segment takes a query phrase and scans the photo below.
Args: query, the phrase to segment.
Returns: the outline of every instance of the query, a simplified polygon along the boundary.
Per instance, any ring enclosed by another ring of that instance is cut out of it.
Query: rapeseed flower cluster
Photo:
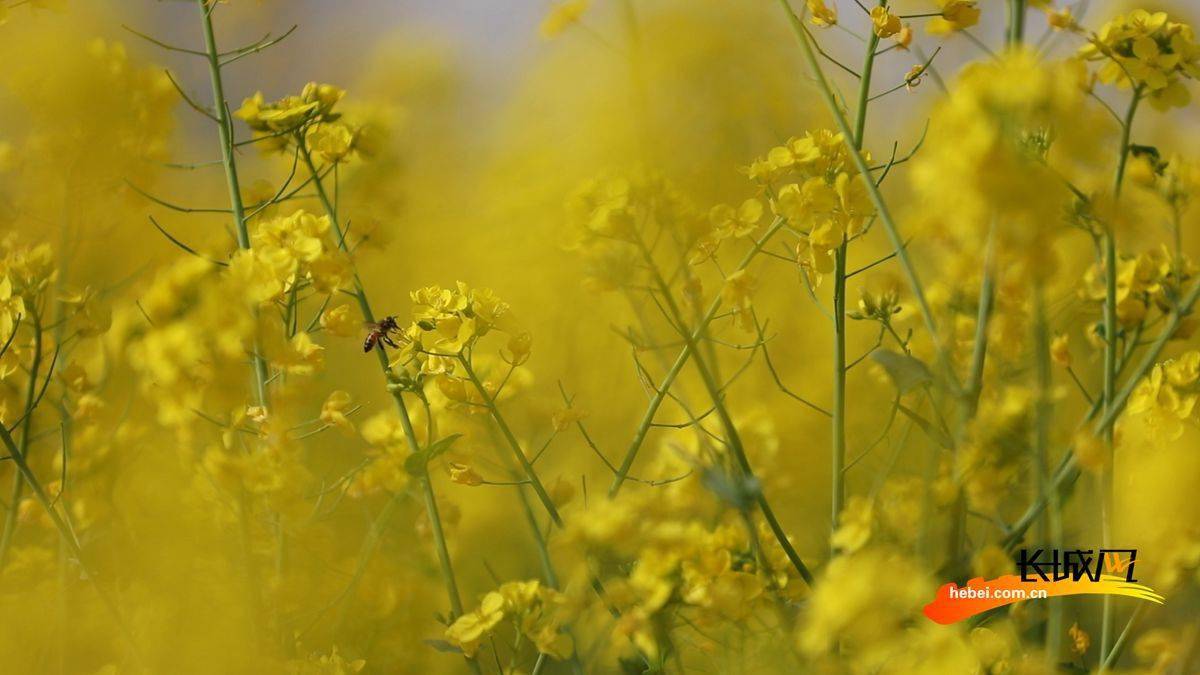
[[[524,637],[534,643],[539,653],[546,654],[561,660],[572,657],[574,647],[570,636],[559,629],[565,613],[562,596],[552,589],[544,588],[539,580],[507,582],[483,597],[478,608],[458,618],[446,631],[446,638],[470,657],[476,653],[482,639],[490,635],[502,621],[509,620]]]
[[[1103,136],[1095,112],[1087,106],[1080,65],[1073,62],[1045,63],[1026,50],[1006,54],[1002,60],[972,64],[960,79],[957,87],[935,112],[930,125],[943,130],[930,139],[917,157],[911,174],[915,194],[926,203],[936,202],[942,206],[927,215],[929,234],[955,248],[967,241],[986,241],[992,231],[997,250],[1036,271],[1050,269],[1055,240],[1065,231],[1063,212],[1074,198],[1069,183],[1079,179],[1078,162],[1085,161]]]
[[[1191,99],[1183,80],[1200,78],[1200,48],[1190,25],[1169,19],[1167,12],[1154,12],[1138,9],[1106,22],[1079,52],[1083,59],[1102,62],[1096,74],[1100,82],[1139,90],[1160,110],[1187,105]]]
[[[273,102],[266,102],[261,92],[245,100],[235,114],[257,133],[261,141],[260,146],[266,150],[284,150],[291,145],[297,137],[302,137],[307,148],[327,162],[336,163],[345,161],[355,151],[360,149],[359,139],[365,130],[348,125],[340,112],[334,110],[345,94],[344,90],[332,85],[309,82],[298,95],[290,95]]]
[[[833,252],[845,242],[863,234],[874,212],[862,180],[847,156],[846,139],[842,133],[822,130],[791,139],[785,144],[771,149],[766,156],[752,162],[746,172],[770,198],[772,210],[787,221],[794,228],[804,233],[796,252],[807,272],[813,279],[833,271]]]

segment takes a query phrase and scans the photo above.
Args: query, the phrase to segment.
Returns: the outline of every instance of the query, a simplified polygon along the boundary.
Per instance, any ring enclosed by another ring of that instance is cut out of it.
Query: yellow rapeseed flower
[[[836,6],[831,7],[825,4],[825,0],[806,0],[807,8],[810,14],[810,21],[813,25],[824,28],[833,26],[837,24],[837,15]]]
[[[558,36],[570,27],[580,21],[582,16],[587,10],[589,6],[589,0],[566,0],[554,4],[541,23],[539,29],[540,35],[544,38],[548,39]]]
[[[974,0],[939,0],[941,16],[930,19],[925,26],[928,33],[935,35],[944,35],[968,28],[978,23],[981,12]]]
[[[896,15],[891,13],[886,6],[879,5],[871,9],[870,16],[874,34],[881,38],[886,38],[891,37],[900,32],[902,28],[900,18]]]

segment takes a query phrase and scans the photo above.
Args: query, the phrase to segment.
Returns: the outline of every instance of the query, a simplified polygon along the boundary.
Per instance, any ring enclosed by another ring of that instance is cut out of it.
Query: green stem
[[[524,484],[516,483],[515,490],[528,526],[531,532],[543,571],[543,575],[548,585],[554,588],[559,588],[559,581],[550,556],[545,536],[538,522],[531,503],[526,493]],[[494,443],[497,457],[507,470],[514,482],[519,478],[516,468],[508,457],[503,453],[499,451],[499,440],[496,436],[497,427],[489,427],[490,435]]]
[[[348,255],[349,250],[344,231],[340,225],[337,206],[330,198],[320,174],[316,167],[302,134],[297,134],[295,139],[315,187],[319,201],[330,219],[338,238],[338,247]],[[365,322],[374,323],[376,319],[355,266],[352,275],[354,290],[353,294]],[[390,370],[389,360],[382,344],[375,351],[381,368],[386,376]]]
[[[59,535],[61,541],[65,543],[76,560],[84,574],[96,591],[107,611],[112,615],[123,638],[128,642],[135,659],[140,662],[141,658],[136,642],[115,600],[105,587],[101,585],[95,572],[85,556],[76,534],[68,521],[56,509],[54,504],[27,463],[25,455],[17,445],[5,425],[0,424],[0,438],[7,450],[18,472],[28,484],[35,499],[48,515]]]
[[[831,530],[836,531],[844,505],[846,449],[845,427],[846,377],[846,300],[845,296],[847,245],[844,240],[835,253],[833,301],[834,348],[833,369],[833,400],[831,410],[831,455]]]
[[[1026,0],[1010,0],[1009,7],[1009,23],[1008,28],[1007,41],[1010,46],[1016,45],[1022,43],[1024,39],[1026,6]]]
[[[462,615],[464,611],[456,579],[448,549],[436,500],[430,477],[426,474],[419,479],[433,537],[441,574],[444,582],[451,607],[451,613],[450,617],[452,621]],[[482,672],[477,659],[470,657],[465,657],[466,662],[471,670],[477,674]]]
[[[688,331],[683,315],[667,283],[655,262],[648,247],[639,239],[637,243],[647,264],[674,323],[685,341],[685,346],[693,355],[693,361],[725,431],[728,444],[746,480],[753,485],[759,483],[746,455],[738,432],[724,401],[724,394],[698,350],[696,343],[696,332]],[[756,501],[764,517],[785,554],[796,570],[810,587],[814,578],[794,548],[780,524],[761,488],[756,491]]]
[[[1116,383],[1117,333],[1117,250],[1115,229],[1111,224],[1104,238],[1104,260],[1106,288],[1103,317],[1105,337],[1103,384],[1103,398],[1106,414],[1113,410]],[[1113,472],[1114,446],[1113,432],[1111,426],[1104,431],[1103,437],[1107,456],[1101,475],[1101,544],[1107,547],[1112,545],[1112,517],[1114,504]],[[1119,202],[1128,158],[1133,121],[1141,99],[1141,91],[1139,87],[1134,92],[1122,126],[1118,161],[1114,178],[1114,198]],[[1110,597],[1106,596],[1102,602],[1100,649],[1102,654],[1108,653],[1113,630],[1113,604]]]
[[[29,374],[18,450],[23,462],[27,455],[32,421],[36,404],[37,388],[43,349],[43,333],[40,318],[34,311],[33,318],[34,339],[33,354]],[[17,514],[25,480],[22,472],[18,471],[13,474],[3,532],[0,536],[0,575],[6,565],[12,541],[17,525]]]
[[[864,147],[866,119],[869,105],[873,66],[876,55],[876,51],[880,38],[873,31],[868,39],[864,63],[860,77],[854,132],[853,136],[848,140],[856,150],[860,150]],[[880,0],[879,7],[886,7],[886,0]],[[864,179],[868,176],[864,173]]]
[[[234,216],[237,240],[240,248],[245,249],[250,248],[250,242],[241,195],[236,163],[233,153],[232,129],[225,98],[219,55],[208,5],[209,0],[197,0],[202,18],[205,46],[213,97],[214,112],[217,120],[223,163],[232,211]]]
[[[557,589],[561,587],[550,556],[545,536],[542,532],[529,499],[525,492],[523,485],[517,485],[516,489],[523,512],[535,543],[544,577],[548,586]]]
[[[531,504],[523,485],[517,485],[516,489],[523,512],[535,542],[540,562],[547,585],[555,589],[562,589],[552,562],[545,537],[537,521]],[[569,660],[572,672],[581,675],[585,671],[577,653],[573,653]],[[569,627],[564,627],[565,631],[575,640],[573,632]],[[539,654],[539,659],[544,658],[545,654]]]
[[[988,332],[995,299],[995,288],[994,269],[991,263],[992,250],[990,244],[980,288],[971,366],[965,391],[967,399],[965,409],[966,419],[974,417],[981,394],[988,342]]]
[[[463,615],[463,607],[457,583],[445,538],[434,491],[432,487],[430,478],[426,475],[419,479],[425,505],[429,518],[442,576],[446,586],[452,613],[451,619]]]
[[[1192,286],[1180,303],[1169,315],[1166,325],[1144,354],[1123,386],[1116,392],[1111,406],[1105,407],[1102,415],[1093,426],[1094,435],[1103,436],[1114,424],[1135,388],[1155,364],[1170,339],[1177,331],[1184,317],[1189,315],[1200,298],[1200,280]],[[1021,517],[1013,524],[1005,541],[1006,548],[1011,548],[1022,539],[1026,531],[1048,505],[1047,499],[1039,498],[1035,503],[1030,505]],[[1051,490],[1060,490],[1065,486],[1072,484],[1079,474],[1077,461],[1072,453],[1068,455],[1058,470],[1051,485]],[[1089,420],[1095,413],[1090,411],[1086,416]],[[1102,401],[1097,401],[1098,409]]]
[[[546,584],[553,589],[561,589],[561,585],[550,554],[545,534],[543,533],[523,484],[517,484],[515,488],[525,518],[535,543]],[[494,443],[498,458],[514,478],[517,478],[516,469],[506,455],[499,451],[499,443]],[[573,673],[580,675],[585,671],[577,653],[573,653],[568,661]],[[594,577],[591,581],[593,589],[607,605],[606,594],[600,581]],[[574,633],[569,626],[564,626],[565,632],[575,641]],[[493,440],[498,440],[495,436],[496,427],[489,427]]]
[[[870,179],[870,169],[861,153],[851,146],[850,156],[863,181],[873,205],[896,253],[896,258],[904,272],[925,324],[949,378],[954,379],[953,371],[949,366],[948,358],[938,332],[936,322],[919,277],[888,206],[875,182]],[[825,103],[847,143],[852,145],[857,137],[853,132],[847,119],[820,64],[812,41],[799,18],[792,10],[787,0],[779,0],[801,45],[805,62],[817,82]]]
[[[1057,492],[1049,487],[1049,463],[1050,437],[1053,404],[1053,392],[1049,330],[1046,313],[1044,290],[1040,281],[1035,281],[1034,298],[1035,327],[1034,338],[1036,355],[1037,397],[1035,416],[1035,457],[1037,464],[1037,486],[1042,499],[1047,499],[1048,507],[1041,539],[1055,547],[1062,546],[1062,525]],[[1047,663],[1052,669],[1058,661],[1063,631],[1063,607],[1061,599],[1050,599],[1049,616],[1045,638]]]
[[[489,392],[485,388],[472,367],[468,358],[460,357],[460,361],[469,380],[481,397],[518,463],[544,508],[557,526],[562,527],[564,523],[553,502],[533,467]]]
[[[615,497],[627,478],[636,457],[653,423],[658,410],[665,399],[669,390],[687,362],[693,355],[695,342],[700,339],[716,315],[721,305],[721,299],[718,295],[712,302],[688,340],[685,340],[685,344],[660,383],[646,410],[613,480],[608,492],[609,497]],[[742,259],[734,271],[744,270],[772,237],[787,223],[784,218],[776,218],[769,227]]]
[[[846,427],[845,415],[846,403],[846,290],[848,241],[844,238],[835,253],[833,300],[833,398],[831,416],[831,528],[836,531],[844,505],[845,493]],[[860,80],[853,136],[849,140],[852,153],[858,155],[864,146],[866,122],[869,106],[873,66],[880,37],[873,31],[868,39]],[[886,7],[886,0],[880,0],[879,7]],[[871,181],[869,175],[863,175],[864,181]]]
[[[360,584],[369,563],[382,540],[383,533],[395,510],[404,497],[403,492],[392,495],[371,524],[361,547],[357,563],[350,580],[334,602],[337,609],[331,633],[336,636],[339,632],[344,620],[348,600]],[[315,620],[312,626],[301,633],[298,639],[308,632],[316,624]]]
[[[989,341],[989,328],[995,300],[995,239],[994,228],[990,228],[986,247],[983,274],[979,294],[971,363],[964,389],[964,399],[959,427],[959,442],[955,446],[955,452],[962,441],[970,421],[975,417],[982,389],[987,350]],[[949,557],[952,562],[957,561],[966,538],[966,523],[967,507],[965,495],[959,491],[952,508],[948,547]]]
[[[434,541],[435,551],[452,612],[451,618],[456,618],[462,614],[463,607],[432,485],[429,476],[425,475],[420,480],[426,511]],[[410,452],[417,453],[421,451],[402,392],[393,382],[388,358],[385,347],[380,342],[375,349],[381,372],[388,384]],[[297,134],[296,141],[312,178],[321,204],[333,224],[341,251],[349,253],[343,230],[338,219],[338,211],[329,196],[302,136]],[[374,323],[375,318],[356,268],[353,273],[354,292],[363,320]],[[386,506],[372,524],[372,528],[380,527],[390,515]],[[473,672],[480,673],[480,667],[476,659],[471,658],[466,661]]]
[[[214,113],[217,123],[224,170],[239,249],[246,250],[251,248],[234,151],[232,127],[224,92],[219,53],[216,43],[208,0],[196,0],[202,17],[205,48],[213,96]],[[252,361],[255,374],[255,389],[257,404],[265,407],[267,399],[268,368],[257,339],[253,348]]]
[[[1113,645],[1111,650],[1107,652],[1102,651],[1101,654],[1102,661],[1098,671],[1098,675],[1103,675],[1108,672],[1112,666],[1116,663],[1133,628],[1140,619],[1147,606],[1145,603],[1136,606],[1122,631]]]

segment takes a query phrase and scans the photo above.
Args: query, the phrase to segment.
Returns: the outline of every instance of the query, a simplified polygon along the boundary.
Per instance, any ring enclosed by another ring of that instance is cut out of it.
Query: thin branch
[[[157,230],[171,242],[181,249],[190,254],[219,266],[228,266],[227,262],[222,261],[210,258],[198,252],[175,237],[159,224],[154,217],[148,215],[147,217]]]
[[[926,73],[930,67],[933,61],[941,51],[941,47],[939,45],[921,66],[921,70],[916,75],[911,78],[906,77],[902,83],[879,94],[870,97],[866,100],[870,102],[888,95],[903,88],[915,86],[913,82],[918,79]]]
[[[904,157],[893,162],[888,163],[892,166],[901,164],[911,160],[922,147],[927,137],[931,122],[931,119],[926,119],[922,132],[917,141],[910,150]],[[869,168],[873,171],[881,168],[885,168],[886,165],[880,165]]]
[[[836,59],[823,50],[818,44],[815,49],[826,59],[852,76],[857,79],[861,79],[862,76],[857,72],[848,66],[847,66]]]
[[[270,32],[258,41],[248,46],[220,54],[221,57],[230,56],[231,58],[225,59],[220,62],[221,67],[226,66],[246,56],[260,52],[283,41],[291,35],[298,29],[298,25],[294,25],[278,38],[270,39]]]
[[[19,314],[15,318],[12,332],[2,347],[0,347],[0,356],[5,354],[11,346],[15,339],[23,319],[23,315]]]
[[[581,420],[576,420],[575,425],[588,446],[593,452],[614,475],[619,475],[618,468],[612,464],[598,447]],[[663,479],[644,479],[627,474],[623,479],[651,486],[663,485],[681,480],[692,474],[690,470],[686,473],[675,477]],[[561,396],[569,408],[574,400],[568,395],[560,380],[558,384]]]
[[[224,163],[221,159],[203,162],[185,163],[158,162],[159,165],[166,168],[184,170],[193,170],[201,168],[220,166]]]
[[[887,437],[892,427],[900,406],[901,395],[897,394],[890,409],[889,416],[887,421],[878,437],[865,449],[856,457],[847,463],[843,469],[843,473],[847,472],[864,458]]]
[[[213,213],[228,214],[232,212],[230,208],[212,208],[204,207],[196,208],[183,206],[166,201],[151,194],[143,190],[128,180],[125,180],[126,185],[142,196],[155,203],[175,211],[186,213]]]
[[[310,123],[310,118],[306,118],[295,125],[285,129],[255,136],[247,140],[239,141],[231,143],[233,148],[254,144],[277,137],[294,134]]]
[[[32,404],[28,406],[25,412],[17,420],[7,427],[10,432],[15,431],[33,412],[37,408],[44,396],[54,373],[54,369],[60,354],[62,343],[56,344],[56,346],[45,378]],[[31,377],[35,374],[31,372]]]
[[[782,381],[772,361],[767,348],[764,343],[761,350],[768,369],[774,381],[779,389],[785,394],[804,405],[827,417],[831,417],[832,413],[827,410],[790,390]],[[758,323],[756,315],[752,309],[752,318],[761,338],[761,325]]]
[[[953,384],[958,385],[957,379],[948,359],[944,343],[915,266],[907,254],[895,220],[877,185],[867,179],[865,183],[870,198],[883,224],[916,301],[926,327],[934,343],[940,361]],[[799,41],[811,74],[816,77],[827,106],[847,144],[852,144],[855,136],[844,112],[838,105],[830,85],[817,59],[813,42],[802,23],[786,0],[778,0],[791,23]],[[860,152],[850,146],[849,156],[860,174],[867,174],[869,169]]]
[[[1067,365],[1066,370],[1078,388],[1081,393],[1090,405],[1094,404],[1094,400],[1085,387],[1077,375],[1071,367]]]
[[[189,95],[184,90],[168,69],[164,69],[164,72],[171,83],[187,104],[195,110],[214,122],[220,124],[220,120],[210,111],[199,104]]]
[[[855,270],[846,275],[847,279],[851,278],[856,275],[869,270],[896,257],[895,250],[879,259]],[[910,241],[911,243],[911,238],[910,238],[903,243],[906,248]]]
[[[166,50],[198,56],[205,57],[208,55],[203,51],[190,49],[169,44],[161,41],[151,36],[138,31],[125,24],[121,24],[121,28],[142,39]]]
[[[860,356],[846,366],[844,370],[848,372],[876,351],[882,344],[886,331],[886,325],[881,325],[877,339],[874,345],[869,348]]]
[[[962,34],[979,49],[988,55],[993,58],[998,58],[997,54],[983,42],[969,31],[961,28],[958,32]]]
[[[247,220],[251,219],[270,206],[279,202],[282,196],[290,185],[297,172],[299,161],[299,148],[297,148],[289,174],[280,186],[278,190],[272,197],[256,207],[245,216]]]

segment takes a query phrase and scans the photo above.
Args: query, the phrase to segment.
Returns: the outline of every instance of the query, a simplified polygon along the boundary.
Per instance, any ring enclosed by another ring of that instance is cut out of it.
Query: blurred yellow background
[[[197,466],[222,430],[199,418],[172,425],[158,411],[162,398],[132,358],[159,315],[138,303],[168,291],[163,280],[189,256],[156,230],[147,215],[203,255],[222,259],[234,245],[227,213],[184,213],[153,203],[141,191],[196,209],[229,207],[214,127],[182,101],[162,72],[167,68],[196,101],[212,102],[204,60],[158,48],[124,28],[201,50],[201,23],[194,2],[65,1],[12,4],[0,33],[0,224],[12,246],[49,244],[57,271],[45,310],[69,327],[74,315],[54,298],[86,289],[113,315],[110,330],[71,340],[33,425],[32,465],[50,482],[62,468],[59,433],[69,425],[48,400],[74,408],[71,365],[94,384],[95,408],[71,427],[71,489],[81,541],[124,616],[136,656],[37,506],[25,499],[0,583],[0,673],[458,672],[464,660],[431,647],[447,609],[424,506],[415,490],[386,524],[373,557],[355,570],[387,494],[338,495],[329,486],[373,454],[366,422],[392,409],[374,358],[361,353],[362,330],[344,337],[318,334],[324,366],[309,376],[285,377],[276,402],[292,425],[317,417],[331,391],[349,392],[357,432],[331,428],[298,445],[306,477],[246,524],[238,505]],[[582,181],[607,173],[650,169],[671,181],[703,217],[714,204],[737,204],[756,192],[741,169],[788,138],[833,125],[783,14],[774,2],[714,0],[593,1],[580,23],[551,40],[538,36],[546,2],[230,1],[213,12],[218,43],[227,49],[299,26],[285,41],[226,67],[225,94],[233,111],[258,90],[270,101],[298,92],[310,80],[343,87],[346,118],[371,120],[380,134],[374,153],[340,167],[339,209],[354,238],[367,235],[354,259],[377,314],[409,317],[412,289],[458,282],[493,289],[532,338],[532,356],[515,381],[505,411],[527,453],[541,447],[563,405],[560,387],[574,398],[599,449],[616,463],[631,439],[648,400],[623,333],[643,316],[664,342],[672,338],[652,303],[590,288],[571,240],[567,198]],[[830,555],[829,419],[782,393],[757,353],[727,349],[715,360],[726,377],[753,359],[726,395],[779,519],[803,559],[821,575]],[[470,609],[501,581],[538,578],[541,568],[520,503],[510,487],[454,483],[442,461],[430,466],[464,603]],[[815,291],[823,308],[814,307],[796,266],[766,259],[756,264],[755,312],[768,319],[769,354],[786,386],[825,407],[831,396],[828,281]],[[1139,547],[1149,569],[1170,554],[1163,543],[1196,536],[1197,508],[1183,486],[1200,476],[1192,426],[1161,453],[1117,466],[1121,541]],[[915,481],[896,514],[933,489],[932,442],[915,430],[877,446],[847,473],[848,494],[874,493],[888,475]],[[795,637],[753,640],[722,624],[715,640],[679,637],[686,672],[802,672],[774,651]],[[536,466],[544,483],[570,485],[567,518],[581,518],[602,499],[612,475],[572,427],[556,437]],[[890,95],[873,107],[866,147],[878,162],[913,148],[942,93],[928,76],[919,88]],[[1011,669],[960,656],[969,627],[950,628],[927,640],[946,661],[871,670],[833,658],[803,662],[820,672],[1017,672],[1027,635],[1007,623],[995,633]],[[883,432],[894,389],[882,370],[866,362],[848,377],[847,443],[854,458]],[[1083,235],[1056,244],[1062,273],[1048,285],[1055,326],[1079,342],[1098,314],[1074,299],[1093,252]],[[265,155],[248,145],[236,155],[248,203],[270,196],[292,166],[290,153]],[[1194,155],[1195,105],[1141,122],[1137,141]],[[655,428],[631,474],[650,479],[675,476],[682,430]],[[201,401],[222,421],[249,403],[250,369],[216,372]],[[1149,620],[1173,633],[1173,650],[1196,642],[1194,579]],[[1082,479],[1066,511],[1068,543],[1098,546],[1094,481]],[[490,477],[505,475],[488,435],[475,430],[448,455]],[[948,86],[965,61],[987,57],[970,42],[954,35],[934,62]],[[880,90],[891,88],[924,56],[898,50],[881,58],[874,75]],[[887,263],[849,281],[848,297],[904,284],[898,266]],[[21,416],[27,365],[6,369],[3,421],[10,425]],[[1005,3],[984,0],[975,37],[1000,49]],[[892,248],[878,226],[849,253],[853,270],[888,254]],[[907,177],[885,183],[904,227],[920,220]],[[922,269],[952,290],[962,275],[943,249],[920,258]],[[857,68],[862,45],[838,29],[818,33],[826,49]],[[1054,439],[1064,443],[1087,402],[1062,393]],[[846,352],[855,359],[876,344],[876,328],[850,321]],[[714,337],[741,345],[755,339],[727,318],[714,323]],[[1096,2],[1081,21],[1095,27],[1132,4]],[[1032,482],[1021,483],[998,517],[1014,521],[1029,500]],[[843,636],[845,647],[910,639],[885,624],[878,637]],[[704,411],[704,388],[688,368],[677,390]],[[1069,606],[1070,616],[1096,635],[1097,602]],[[660,376],[678,348],[643,351],[641,361]],[[950,580],[932,558],[913,568],[933,585]],[[921,332],[920,320],[906,295],[896,326]],[[866,32],[868,24],[850,2],[837,3],[847,26]],[[1099,389],[1096,354],[1078,364],[1089,389]],[[933,12],[937,2],[893,2],[897,13]],[[551,536],[551,552],[566,568],[575,553]],[[1048,31],[1042,13],[1030,11],[1030,41]],[[1200,19],[1190,2],[1170,6],[1175,20]],[[617,672],[617,661],[597,656],[587,672]],[[505,659],[504,672],[530,672],[532,659]],[[984,524],[972,521],[974,551],[989,543]],[[834,82],[850,97],[853,81],[826,63]],[[297,205],[319,213],[315,199],[270,207],[281,216]],[[685,412],[668,400],[660,421],[682,421]],[[847,613],[873,614],[846,590]],[[977,264],[983,245],[960,254],[960,265]],[[917,30],[925,55],[943,42]],[[1072,37],[1058,37],[1058,56],[1074,52]],[[629,494],[661,489],[630,484]]]

